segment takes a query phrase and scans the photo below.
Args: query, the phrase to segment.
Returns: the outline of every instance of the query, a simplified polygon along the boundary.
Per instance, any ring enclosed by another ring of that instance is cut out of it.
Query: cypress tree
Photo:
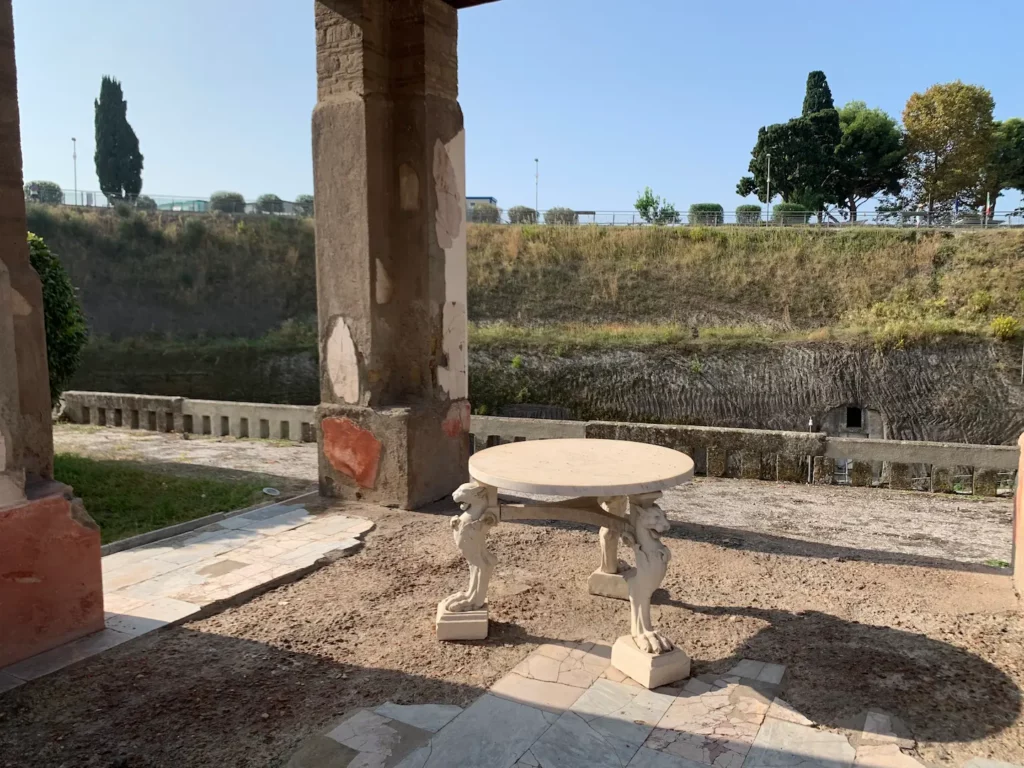
[[[139,141],[126,116],[127,107],[120,82],[109,76],[103,76],[99,98],[94,102],[95,112],[95,142],[96,148],[94,158],[101,191],[108,199],[135,201],[142,189],[143,156],[140,151]]]

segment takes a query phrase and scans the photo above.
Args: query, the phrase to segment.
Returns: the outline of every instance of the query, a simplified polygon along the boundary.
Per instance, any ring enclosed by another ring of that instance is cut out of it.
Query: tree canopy
[[[833,97],[824,72],[820,71],[813,71],[808,74],[802,111],[802,116],[806,116],[829,109],[834,109]]]
[[[842,136],[836,150],[835,203],[848,214],[851,220],[856,220],[858,205],[880,194],[897,195],[901,189],[900,181],[903,175],[905,152],[902,132],[894,119],[880,109],[870,109],[863,101],[851,101],[838,111]]]
[[[99,98],[94,102],[95,116],[95,138],[96,148],[94,156],[96,171],[102,193],[110,200],[133,200],[141,193],[142,185],[143,157],[141,153],[138,139],[127,119],[127,107],[120,82],[109,76],[103,76]]]
[[[927,206],[931,212],[936,203],[947,202],[963,197],[973,200],[977,197],[995,148],[994,101],[989,91],[979,86],[965,84],[959,81],[934,85],[922,93],[914,93],[907,102],[903,115],[907,150],[907,189],[906,202],[913,206]]]
[[[650,187],[646,187],[643,193],[639,194],[634,206],[641,217],[646,223],[661,224],[678,223],[680,217],[674,205],[654,194]]]

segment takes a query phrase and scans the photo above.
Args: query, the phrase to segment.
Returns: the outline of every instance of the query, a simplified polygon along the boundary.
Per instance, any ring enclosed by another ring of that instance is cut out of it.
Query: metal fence
[[[1024,209],[997,211],[988,216],[969,210],[952,213],[929,213],[922,211],[876,211],[860,212],[855,222],[826,215],[819,221],[817,212],[788,211],[775,213],[744,210],[700,213],[679,212],[674,219],[654,223],[666,226],[800,226],[835,228],[862,227],[930,227],[963,229],[1024,227]],[[560,208],[538,213],[522,207],[510,209],[478,207],[467,209],[467,221],[485,224],[518,224],[640,226],[651,224],[635,211],[601,211]],[[238,214],[273,214],[291,216],[310,215],[310,206],[291,201],[275,200],[268,205],[253,201],[239,202],[232,207],[219,202],[215,209]],[[158,211],[209,213],[213,210],[209,198],[154,195],[142,197],[140,207]],[[116,204],[100,192],[79,190],[62,190],[63,200],[36,199],[37,202],[83,207],[108,208]]]

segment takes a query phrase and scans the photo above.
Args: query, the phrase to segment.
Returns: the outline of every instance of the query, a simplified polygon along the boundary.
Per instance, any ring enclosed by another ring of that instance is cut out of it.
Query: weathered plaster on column
[[[465,223],[465,199],[460,180],[465,179],[465,131],[461,130],[440,152],[440,140],[435,147],[435,178],[438,200],[438,238],[445,250],[445,300],[443,310],[443,336],[442,347],[447,366],[439,366],[437,374],[438,384],[451,399],[468,398],[467,263],[467,237]],[[444,233],[448,236],[447,243],[441,239],[441,213],[446,207]],[[440,158],[444,173],[439,173],[438,162]],[[457,224],[451,225],[457,218]]]
[[[335,396],[345,403],[358,404],[360,399],[360,381],[358,356],[351,332],[343,317],[337,316],[332,319],[332,326],[324,350],[327,369]]]

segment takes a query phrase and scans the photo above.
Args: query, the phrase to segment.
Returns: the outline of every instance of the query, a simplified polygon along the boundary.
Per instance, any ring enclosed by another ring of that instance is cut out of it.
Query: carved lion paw
[[[445,598],[442,602],[445,609],[450,612],[462,612],[475,610],[474,602],[469,594],[464,592],[459,592]]]
[[[638,649],[644,652],[656,655],[670,651],[674,648],[673,643],[667,638],[656,631],[645,631],[633,637]]]

